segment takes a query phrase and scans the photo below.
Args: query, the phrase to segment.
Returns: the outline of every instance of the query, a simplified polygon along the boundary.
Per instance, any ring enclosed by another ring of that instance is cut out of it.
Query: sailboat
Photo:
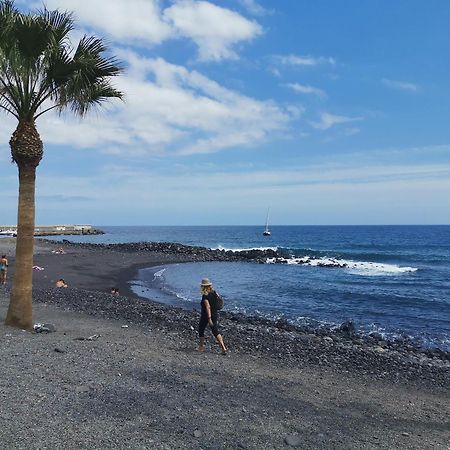
[[[267,212],[267,213],[265,229],[263,233],[264,236],[270,236],[271,234],[271,233],[268,226],[269,218],[269,208]]]

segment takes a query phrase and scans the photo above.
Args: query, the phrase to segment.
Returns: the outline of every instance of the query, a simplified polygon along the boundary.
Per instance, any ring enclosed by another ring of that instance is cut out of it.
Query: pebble
[[[302,444],[302,440],[300,436],[298,435],[287,435],[284,440],[286,444],[292,447],[298,447]]]
[[[75,388],[75,392],[80,393],[85,393],[90,391],[88,390],[90,390],[88,386],[81,385],[83,386],[76,386]]]

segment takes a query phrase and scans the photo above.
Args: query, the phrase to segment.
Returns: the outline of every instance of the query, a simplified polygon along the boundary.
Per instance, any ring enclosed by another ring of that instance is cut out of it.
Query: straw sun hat
[[[203,278],[201,282],[201,286],[212,286],[212,285],[211,281],[207,278]]]

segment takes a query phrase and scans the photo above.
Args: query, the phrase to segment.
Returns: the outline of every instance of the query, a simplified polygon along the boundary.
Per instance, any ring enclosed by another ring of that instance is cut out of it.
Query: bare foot
[[[204,352],[205,350],[205,346],[199,346],[198,348],[198,352]]]

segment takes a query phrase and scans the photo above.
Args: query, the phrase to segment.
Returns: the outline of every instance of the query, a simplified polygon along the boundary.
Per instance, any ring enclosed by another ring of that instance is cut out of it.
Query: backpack
[[[216,292],[215,293],[215,298],[216,296],[215,303],[215,308],[216,310],[220,310],[223,309],[224,305],[224,301],[222,297]]]

